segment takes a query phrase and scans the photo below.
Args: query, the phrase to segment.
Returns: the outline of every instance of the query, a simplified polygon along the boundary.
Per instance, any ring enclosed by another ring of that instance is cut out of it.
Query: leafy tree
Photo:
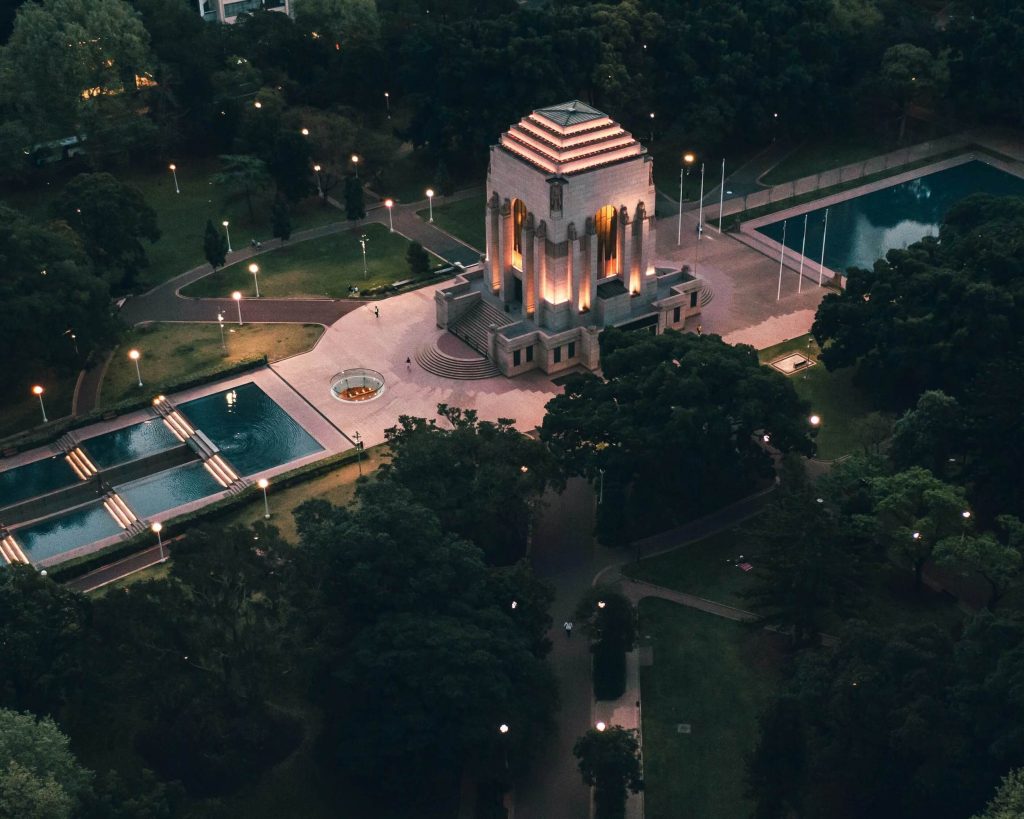
[[[266,163],[257,157],[245,155],[220,155],[220,159],[223,165],[223,170],[212,177],[213,183],[227,188],[232,194],[244,196],[247,204],[250,220],[255,221],[255,215],[252,202],[253,195],[267,186],[270,181]]]
[[[357,147],[358,125],[350,117],[337,113],[310,107],[291,107],[285,114],[286,127],[301,134],[303,128],[309,133],[303,137],[308,143],[311,165],[320,165],[319,177],[320,187],[326,197],[334,189],[345,175],[350,157]]]
[[[38,719],[31,714],[0,709],[0,815],[6,819],[70,819],[89,783],[91,774],[80,765],[70,749],[68,740],[50,718]]]
[[[267,163],[267,169],[274,180],[279,195],[292,202],[297,202],[309,195],[314,187],[311,178],[313,164],[309,143],[300,132],[285,131],[277,136]]]
[[[947,538],[962,537],[970,526],[970,517],[964,517],[967,502],[962,489],[942,482],[921,467],[913,467],[900,473],[875,479],[873,483],[876,500],[874,509],[878,527],[877,532],[896,559],[910,567],[914,573],[916,589],[920,590],[923,568],[938,546]]]
[[[1019,580],[1024,569],[1024,523],[1012,516],[1000,516],[998,520],[1003,534],[1003,538],[988,534],[946,538],[937,545],[935,556],[937,562],[958,567],[967,574],[977,573],[989,584],[990,592],[987,607],[992,609]]]
[[[450,196],[454,191],[454,185],[446,163],[442,159],[438,164],[435,173],[435,183],[439,192],[443,196]]]
[[[746,595],[766,621],[790,633],[794,646],[801,647],[817,642],[827,614],[849,611],[860,588],[863,560],[856,543],[846,536],[831,505],[825,502],[807,478],[801,463],[791,456],[785,461],[783,479],[775,499],[750,528],[759,547],[754,557],[756,584]]]
[[[363,219],[365,216],[364,192],[361,181],[352,175],[345,178],[345,187],[344,194],[346,218],[353,221]]]
[[[799,704],[792,697],[782,696],[774,701],[760,719],[758,744],[746,761],[746,773],[748,785],[748,795],[757,802],[751,819],[783,819],[794,814],[798,816],[802,797],[803,779],[807,753]]]
[[[718,336],[670,333],[654,336],[610,329],[601,334],[603,380],[590,375],[574,379],[548,404],[541,435],[569,470],[595,480],[604,469],[604,502],[599,508],[598,533],[606,542],[623,543],[717,507],[737,497],[773,474],[771,458],[760,444],[765,433],[779,451],[812,452],[807,407],[784,377],[761,366],[751,347],[725,345]]]
[[[96,269],[123,288],[130,288],[140,271],[148,265],[148,258],[140,239],[155,243],[160,237],[156,213],[137,188],[120,182],[109,173],[79,174],[71,180],[53,204],[54,215],[62,219],[75,230]]]
[[[463,410],[442,404],[437,411],[449,428],[445,429],[432,420],[400,415],[398,425],[385,432],[393,458],[379,470],[385,479],[410,491],[419,502],[430,507],[438,517],[443,527],[473,542],[483,550],[492,565],[512,564],[525,554],[537,505],[546,488],[560,483],[557,466],[543,445],[521,434],[509,419],[500,419],[496,422],[479,421],[475,410]]]
[[[287,203],[281,196],[275,198],[273,205],[271,214],[273,235],[285,242],[291,237],[292,229],[290,214]]]
[[[227,240],[225,235],[215,227],[211,219],[208,219],[204,234],[204,256],[214,270],[224,265],[227,253]]]
[[[584,783],[595,788],[594,804],[595,808],[595,819],[620,819],[625,816],[626,790],[637,793],[644,788],[639,761],[639,745],[635,730],[628,730],[618,726],[610,726],[603,730],[591,729],[577,740],[573,748]]]
[[[101,141],[104,129],[121,129],[128,120],[140,119],[136,105],[105,105],[117,95],[135,96],[135,75],[144,75],[152,66],[148,35],[135,11],[123,0],[46,0],[24,4],[18,10],[11,37],[0,53],[0,103],[31,131],[36,141],[62,138],[84,132],[90,142],[95,137]]]
[[[298,24],[304,28],[322,32],[345,44],[362,40],[375,40],[379,35],[380,24],[375,0],[308,0],[301,9],[296,8],[296,19]]]
[[[938,477],[945,477],[951,473],[950,463],[963,453],[967,429],[963,409],[955,399],[939,391],[925,391],[919,398],[916,407],[897,421],[889,455],[896,467],[902,469],[917,465],[929,470]]]
[[[900,114],[899,141],[903,141],[907,118],[911,104],[928,100],[934,97],[941,97],[949,80],[949,73],[945,55],[935,57],[926,49],[910,43],[902,43],[889,47],[883,55],[878,80],[881,91],[894,102]]]
[[[1018,769],[1012,771],[1004,777],[992,800],[988,804],[984,812],[975,816],[974,819],[1018,819],[1024,815],[1024,769]]]
[[[412,241],[409,246],[407,251],[406,256],[412,276],[418,278],[424,276],[429,272],[430,266],[430,257],[428,253],[418,241]]]
[[[608,586],[595,586],[587,590],[580,600],[575,610],[574,621],[583,633],[595,643],[601,643],[615,648],[621,651],[630,651],[634,647],[636,639],[636,612],[631,602],[625,596]]]

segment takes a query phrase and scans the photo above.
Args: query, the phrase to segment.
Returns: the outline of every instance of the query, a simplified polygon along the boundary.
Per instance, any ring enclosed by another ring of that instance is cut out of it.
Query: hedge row
[[[47,569],[49,576],[61,583],[81,576],[93,570],[131,555],[153,545],[153,535],[147,531],[128,539],[92,553],[68,560]],[[242,492],[163,522],[162,535],[165,541],[185,533],[194,526],[211,522],[232,512],[259,498],[260,491],[254,482]],[[327,473],[357,460],[357,451],[353,449],[296,468],[274,478],[274,485],[278,488],[287,488]]]
[[[78,429],[109,417],[113,417],[148,407],[152,405],[152,397],[143,399],[131,399],[78,416],[69,416],[54,422],[42,429],[17,434],[0,440],[0,449],[14,448],[19,451],[45,445],[57,440],[70,430]],[[268,361],[266,354],[240,360],[234,364],[181,381],[153,386],[149,391],[152,395],[179,392],[267,365]]]

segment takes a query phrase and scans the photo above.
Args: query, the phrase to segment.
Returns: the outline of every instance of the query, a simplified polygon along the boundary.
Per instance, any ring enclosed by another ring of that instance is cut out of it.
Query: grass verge
[[[349,287],[354,286],[363,291],[409,278],[409,269],[406,254],[409,244],[406,239],[377,224],[366,224],[351,230],[297,243],[260,255],[256,261],[259,266],[258,282],[261,295],[271,297],[319,297],[342,298],[349,296]],[[246,262],[229,266],[207,276],[184,288],[181,294],[191,297],[228,297],[236,289],[247,296],[255,295],[254,280]],[[364,275],[360,238],[363,234],[367,237],[366,263],[368,272]]]
[[[433,209],[434,221],[436,225],[474,248],[483,252],[486,243],[485,222],[485,195],[481,194],[446,204],[436,205]],[[425,220],[429,218],[429,208],[416,213]]]
[[[659,599],[645,599],[639,605],[640,629],[645,641],[653,647],[653,665],[641,669],[645,785],[645,816],[649,819],[676,819],[681,815],[713,819],[748,819],[753,804],[744,795],[745,758],[756,743],[759,717],[779,682],[782,637]],[[679,724],[690,725],[690,733],[679,733]]]
[[[105,374],[100,389],[100,406],[109,406],[129,399],[151,394],[157,386],[179,382],[188,377],[213,372],[233,366],[241,361],[265,354],[271,361],[310,349],[324,331],[320,325],[276,324],[247,324],[240,326],[225,321],[226,348],[222,347],[220,328],[214,324],[164,323],[140,326],[131,330],[116,350]],[[145,386],[139,387],[135,366],[126,353],[137,348],[141,354],[139,364]]]

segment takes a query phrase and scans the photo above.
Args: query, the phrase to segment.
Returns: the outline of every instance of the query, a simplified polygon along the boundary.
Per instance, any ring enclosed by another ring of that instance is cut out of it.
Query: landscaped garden
[[[659,599],[644,599],[638,605],[641,642],[653,648],[653,666],[640,668],[643,711],[645,810],[646,819],[677,819],[681,815],[713,819],[748,819],[753,805],[746,795],[745,760],[757,741],[759,718],[780,679],[782,637]]]
[[[362,291],[391,284],[411,278],[406,254],[411,242],[380,224],[371,223],[316,239],[293,244],[258,256],[254,261],[259,265],[258,284],[262,296],[285,297],[320,297],[343,298],[351,295],[350,288],[355,287]],[[255,295],[254,277],[248,270],[250,261],[226,267],[199,280],[183,289],[181,294],[191,297],[228,297],[236,289],[248,297]],[[367,236],[365,275],[360,237]]]
[[[434,222],[437,226],[476,249],[483,252],[486,243],[485,226],[485,195],[481,194],[445,204],[438,204],[436,196],[433,211]],[[429,218],[429,209],[419,210],[418,215],[425,220]]]
[[[110,406],[129,399],[144,397],[165,386],[230,367],[242,361],[264,355],[274,360],[308,350],[316,343],[323,331],[321,325],[279,324],[235,324],[228,315],[224,324],[224,346],[218,324],[163,323],[139,326],[130,330],[114,352],[103,379],[100,392],[100,406]],[[140,389],[135,364],[127,354],[132,349],[140,351],[139,368],[144,385]]]

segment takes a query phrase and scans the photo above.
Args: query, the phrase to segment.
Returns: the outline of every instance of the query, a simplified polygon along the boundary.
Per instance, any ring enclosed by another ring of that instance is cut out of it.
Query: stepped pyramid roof
[[[604,113],[578,100],[573,100],[560,104],[538,109],[528,115],[501,136],[499,144],[505,150],[531,165],[553,175],[564,176],[582,172],[642,155],[645,151],[636,139]]]

